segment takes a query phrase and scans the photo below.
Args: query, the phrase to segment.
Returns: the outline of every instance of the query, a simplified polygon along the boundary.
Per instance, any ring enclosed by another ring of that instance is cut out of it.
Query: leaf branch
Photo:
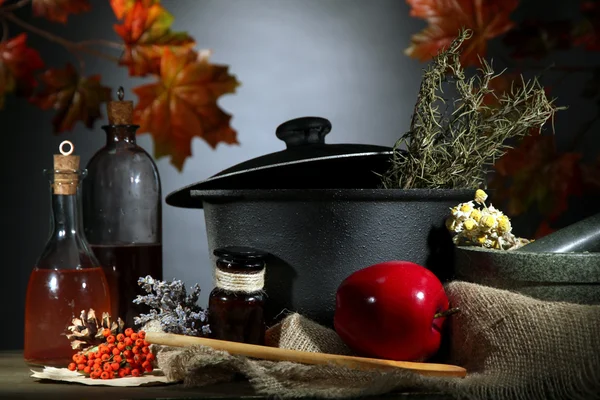
[[[0,17],[15,24],[16,25],[30,32],[38,35],[50,41],[58,44],[64,47],[68,50],[74,53],[86,53],[115,63],[119,63],[119,58],[99,51],[88,47],[88,44],[79,42],[73,42],[35,26],[24,21],[17,17],[13,14],[2,9],[0,12]]]

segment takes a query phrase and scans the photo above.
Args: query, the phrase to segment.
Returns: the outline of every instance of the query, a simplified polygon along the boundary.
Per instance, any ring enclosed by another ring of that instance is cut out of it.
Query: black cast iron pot
[[[351,144],[324,144],[324,136],[331,130],[331,124],[324,118],[307,117],[286,122],[277,128],[277,136],[286,142],[288,149],[251,160],[224,171],[206,180],[181,189],[167,196],[167,203],[173,206],[204,209],[209,249],[211,253],[217,248],[225,246],[248,246],[268,252],[271,256],[267,263],[266,290],[268,297],[267,318],[272,320],[285,309],[296,311],[322,324],[332,326],[337,286],[350,274],[373,264],[389,260],[407,260],[426,266],[442,280],[448,279],[453,273],[454,246],[444,224],[450,207],[473,198],[473,190],[381,189],[379,175],[388,168],[392,149],[388,147]]]

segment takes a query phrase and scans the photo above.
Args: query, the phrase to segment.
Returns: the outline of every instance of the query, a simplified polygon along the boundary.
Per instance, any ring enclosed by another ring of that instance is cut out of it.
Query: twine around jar
[[[249,274],[227,272],[217,268],[215,272],[215,286],[226,291],[252,293],[257,292],[262,290],[264,286],[265,274],[265,269],[262,270],[256,273],[247,273]]]

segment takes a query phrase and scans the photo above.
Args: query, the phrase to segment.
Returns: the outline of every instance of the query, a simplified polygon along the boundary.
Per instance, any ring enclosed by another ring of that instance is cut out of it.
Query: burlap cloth
[[[186,385],[197,386],[233,380],[241,374],[249,381],[258,394],[282,397],[300,397],[345,398],[381,394],[393,391],[425,390],[446,392],[457,398],[530,399],[587,399],[600,398],[600,306],[588,306],[554,302],[544,302],[511,292],[463,282],[452,282],[446,289],[452,304],[461,308],[461,313],[449,317],[449,350],[446,362],[466,367],[469,373],[465,379],[426,377],[402,370],[386,371],[357,371],[335,366],[312,366],[293,363],[254,360],[203,347],[181,349],[164,347],[158,349],[157,359],[159,366],[171,380],[183,380]],[[352,354],[335,333],[297,314],[292,314],[267,332],[268,345],[305,351]]]

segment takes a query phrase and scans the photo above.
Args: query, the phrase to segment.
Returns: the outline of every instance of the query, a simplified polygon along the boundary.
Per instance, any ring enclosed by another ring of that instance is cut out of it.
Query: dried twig
[[[536,78],[528,82],[523,79],[521,85],[513,85],[510,91],[499,96],[491,89],[490,83],[499,76],[485,60],[481,60],[482,66],[474,77],[467,78],[460,62],[460,49],[463,43],[471,37],[470,30],[463,30],[446,50],[439,53],[424,73],[409,131],[396,142],[389,170],[381,176],[383,187],[388,188],[477,188],[484,180],[488,168],[511,147],[505,143],[508,139],[524,137],[533,129],[539,129],[559,110],[548,97]],[[445,85],[450,85],[458,98],[450,100],[443,97]],[[496,96],[496,105],[488,105],[484,100],[490,96]],[[406,152],[401,150],[402,145],[406,146]]]

